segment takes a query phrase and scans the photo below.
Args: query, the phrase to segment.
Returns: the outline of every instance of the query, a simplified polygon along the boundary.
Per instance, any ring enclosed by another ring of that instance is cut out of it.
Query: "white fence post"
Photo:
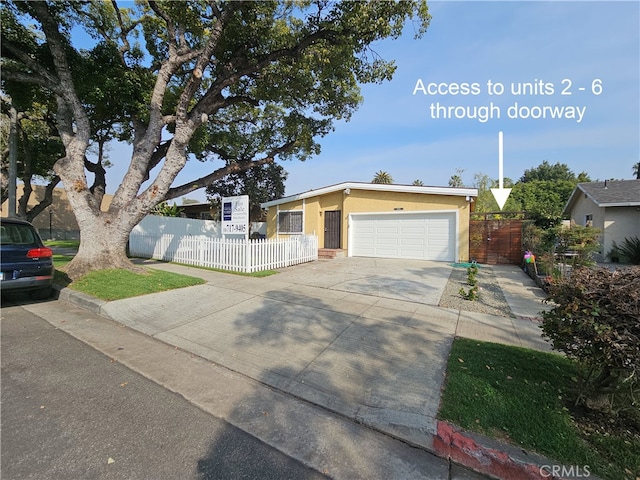
[[[244,252],[244,267],[243,271],[246,273],[251,273],[252,271],[251,244],[249,239],[246,236],[243,241],[244,245],[243,244]]]

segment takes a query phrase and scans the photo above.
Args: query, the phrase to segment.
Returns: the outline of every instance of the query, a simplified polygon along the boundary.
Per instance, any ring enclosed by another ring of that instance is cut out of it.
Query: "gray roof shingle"
[[[612,180],[614,181],[581,183],[577,185],[581,190],[589,196],[600,206],[615,206],[610,204],[614,204],[621,206],[624,204],[640,204],[640,180]]]
[[[605,182],[595,182],[579,183],[576,187],[565,207],[565,211],[571,208],[578,194],[585,194],[595,203],[600,207],[629,206],[640,206],[640,180],[609,180]]]

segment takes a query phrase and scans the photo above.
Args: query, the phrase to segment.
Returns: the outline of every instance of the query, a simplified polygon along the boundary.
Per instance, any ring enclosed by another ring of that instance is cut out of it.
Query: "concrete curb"
[[[475,471],[484,474],[500,479],[543,480],[562,480],[569,477],[555,475],[554,471],[566,471],[559,462],[544,457],[517,447],[502,443],[482,435],[466,431],[450,423],[437,420],[437,432],[434,438],[434,453],[441,457]],[[594,475],[590,474],[589,478],[598,479]],[[574,474],[570,478],[577,478]]]
[[[54,290],[56,291],[55,298],[72,304],[89,311],[95,314],[105,316],[102,312],[102,306],[108,302],[77,291],[75,291],[69,288],[56,286],[54,285]]]

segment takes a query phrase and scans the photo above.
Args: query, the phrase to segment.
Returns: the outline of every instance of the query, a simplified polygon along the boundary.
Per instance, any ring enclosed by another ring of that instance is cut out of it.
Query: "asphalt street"
[[[3,302],[1,326],[2,365],[1,428],[1,473],[4,480],[43,479],[254,479],[319,479],[325,477],[249,434],[201,410],[177,394],[169,391],[65,333],[18,305]]]

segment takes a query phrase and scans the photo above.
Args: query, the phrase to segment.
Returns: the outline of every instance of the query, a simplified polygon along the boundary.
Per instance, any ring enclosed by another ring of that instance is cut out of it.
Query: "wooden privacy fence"
[[[293,236],[285,239],[266,239],[254,240],[215,238],[199,236],[167,234],[154,235],[132,232],[129,238],[129,255],[190,265],[248,273],[288,266],[318,260],[318,240],[316,236],[310,235]]]
[[[522,235],[523,219],[490,219],[486,218],[482,220],[470,220],[469,225],[470,240],[469,247],[470,259],[485,264],[521,264],[523,260]]]

